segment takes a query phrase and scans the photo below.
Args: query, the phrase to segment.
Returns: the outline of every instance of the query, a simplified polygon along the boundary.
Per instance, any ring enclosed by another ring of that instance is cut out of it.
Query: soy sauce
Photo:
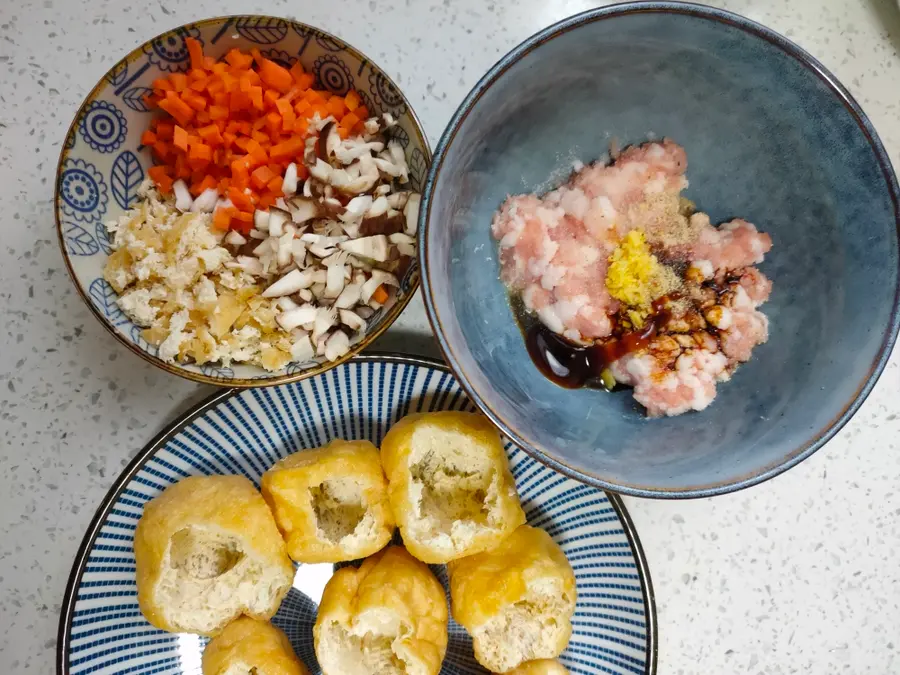
[[[646,348],[670,318],[670,313],[663,309],[669,298],[662,298],[654,302],[652,315],[641,330],[623,332],[616,336],[589,346],[578,345],[553,332],[540,322],[531,318],[522,326],[528,353],[538,369],[547,378],[561,387],[570,388],[593,387],[602,388],[601,374],[614,362],[631,353]]]

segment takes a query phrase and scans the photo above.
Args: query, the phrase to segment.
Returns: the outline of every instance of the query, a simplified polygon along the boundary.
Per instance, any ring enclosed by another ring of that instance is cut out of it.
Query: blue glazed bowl
[[[155,113],[143,101],[155,79],[188,70],[190,61],[185,39],[192,36],[203,44],[205,55],[220,59],[232,48],[261,50],[264,55],[287,67],[298,62],[316,78],[316,87],[342,96],[353,88],[374,114],[391,113],[399,123],[392,133],[405,150],[413,190],[421,190],[431,157],[429,143],[411,105],[387,74],[354,47],[335,36],[294,20],[258,15],[235,15],[201,20],[166,31],[143,44],[114,65],[88,95],[71,124],[59,159],[55,196],[55,212],[58,237],[67,268],[79,294],[99,321],[125,346],[150,363],[169,372],[199,382],[223,386],[259,387],[301,380],[322,373],[361,352],[392,324],[416,292],[419,280],[418,265],[412,264],[401,282],[396,302],[386,305],[369,319],[365,337],[340,359],[328,363],[321,357],[306,363],[291,363],[275,374],[253,365],[183,364],[163,361],[117,304],[118,295],[103,277],[103,269],[112,250],[105,223],[119,218],[139,200],[137,191],[153,161],[150,150],[141,144],[141,136]]]
[[[528,39],[498,62],[467,97],[444,134],[428,177],[420,220],[420,254],[427,311],[447,360],[474,401],[515,442],[541,461],[593,485],[633,495],[674,498],[721,494],[761,482],[800,462],[822,446],[856,411],[885,365],[898,330],[898,185],[887,156],[870,123],[847,91],[811,56],[781,36],[740,16],[698,5],[654,1],[617,5],[574,16]],[[775,245],[762,268],[775,284],[764,310],[771,319],[770,338],[720,391],[708,410],[667,419],[646,419],[628,391],[563,390],[543,377],[530,360],[498,275],[496,247],[489,232],[492,214],[508,194],[547,190],[566,178],[575,159],[590,163],[603,154],[614,137],[622,146],[655,137],[671,136],[688,150],[688,196],[717,223],[741,215],[771,234]]]

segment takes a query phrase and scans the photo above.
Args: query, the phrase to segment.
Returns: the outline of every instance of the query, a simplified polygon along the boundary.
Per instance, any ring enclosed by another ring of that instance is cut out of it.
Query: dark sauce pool
[[[529,355],[540,372],[551,381],[564,388],[576,388],[589,387],[610,390],[615,386],[603,373],[612,363],[630,353],[646,348],[669,319],[669,313],[663,308],[669,298],[662,298],[654,302],[653,313],[642,330],[622,332],[601,342],[588,346],[577,345],[550,330],[533,315],[526,312],[518,300],[511,303],[523,334]]]

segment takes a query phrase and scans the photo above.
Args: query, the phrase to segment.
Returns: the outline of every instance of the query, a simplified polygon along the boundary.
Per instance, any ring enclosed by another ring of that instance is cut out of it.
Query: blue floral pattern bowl
[[[729,12],[684,2],[637,2],[591,10],[534,35],[495,65],[464,101],[441,140],[423,197],[419,231],[425,305],[447,360],[477,405],[524,450],[567,474],[601,487],[640,496],[691,497],[719,494],[760,482],[800,462],[821,446],[855,413],[885,365],[898,330],[898,184],[886,153],[869,121],[847,91],[811,56],[775,32]],[[630,391],[563,390],[542,376],[530,360],[501,282],[490,227],[493,213],[508,194],[549,190],[548,176],[566,179],[574,160],[593,162],[616,140],[623,146],[648,140],[651,134],[670,137],[687,149],[689,188],[685,194],[718,223],[740,214],[771,235],[775,245],[761,269],[775,284],[765,311],[770,319],[770,338],[718,393],[716,400],[705,412],[649,421],[633,403]]]
[[[156,349],[142,338],[141,332],[116,304],[117,294],[103,278],[103,269],[111,249],[105,222],[117,218],[138,200],[137,191],[153,161],[150,152],[139,141],[153,114],[143,100],[155,78],[187,69],[190,60],[184,38],[191,37],[203,42],[205,54],[218,59],[234,46],[242,49],[259,48],[263,54],[287,67],[298,61],[317,78],[317,86],[341,95],[356,89],[368,109],[376,113],[389,112],[399,121],[391,133],[404,147],[413,190],[420,191],[432,156],[423,130],[410,105],[391,79],[365,56],[340,39],[296,21],[266,16],[232,16],[205,20],[179,27],[152,39],[117,63],[89,94],[68,131],[57,172],[55,207],[58,234],[67,266],[76,287],[96,317],[129,349],[161,368],[196,381],[229,386],[261,386],[298,380],[323,371],[363,350],[396,319],[418,288],[418,265],[412,265],[402,280],[396,303],[384,307],[368,321],[367,336],[338,362],[290,364],[281,372],[270,373],[258,367],[236,364],[230,367],[169,364],[157,358]]]

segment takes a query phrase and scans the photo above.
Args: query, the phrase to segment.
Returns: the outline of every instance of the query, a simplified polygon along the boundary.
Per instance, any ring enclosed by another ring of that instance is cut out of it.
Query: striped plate
[[[271,388],[218,392],[151,442],[116,481],[90,526],[75,561],[63,605],[60,625],[58,674],[199,674],[204,639],[194,635],[165,633],[150,626],[138,612],[132,535],[146,501],[185,476],[200,474],[244,474],[257,484],[262,472],[279,458],[296,450],[323,445],[333,438],[366,438],[378,445],[388,428],[408,412],[474,408],[446,367],[435,362],[403,357],[371,356],[357,358],[309,380]],[[656,623],[652,589],[643,553],[627,513],[618,498],[560,475],[507,444],[510,461],[529,523],[545,528],[563,548],[577,573],[578,600],[571,643],[560,659],[573,673],[652,674],[656,672]],[[332,565],[303,565],[298,568],[293,587],[273,622],[287,632],[298,654],[315,674],[320,672],[312,646],[312,628],[322,589],[333,571]],[[462,629],[451,621],[449,646],[442,675],[484,672],[473,660],[471,643]],[[433,568],[446,586],[444,568]]]

